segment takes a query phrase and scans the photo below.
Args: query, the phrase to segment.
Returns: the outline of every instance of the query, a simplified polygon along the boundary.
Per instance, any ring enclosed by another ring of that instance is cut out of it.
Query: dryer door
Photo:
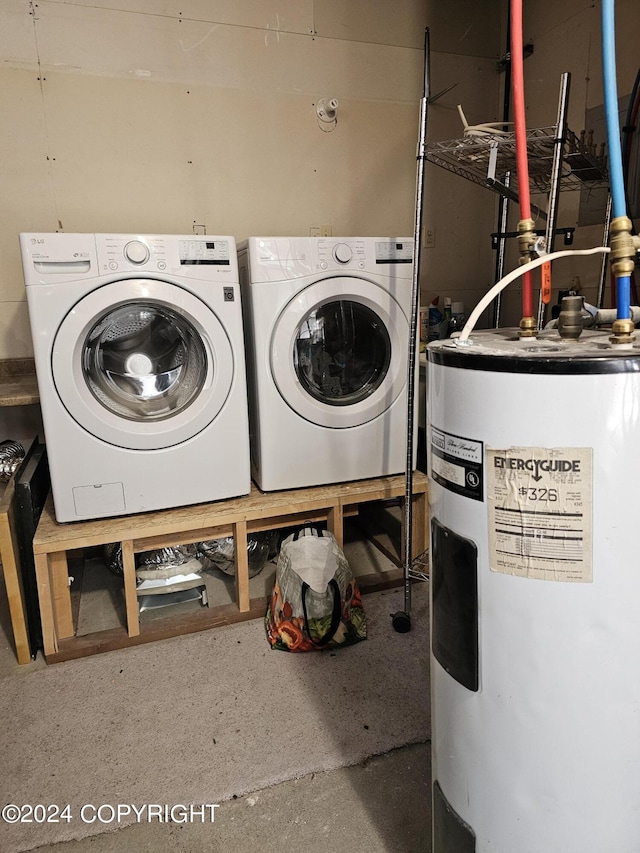
[[[336,277],[313,283],[301,291],[286,305],[275,326],[271,341],[271,371],[280,393],[289,406],[305,419],[324,427],[347,428],[368,422],[384,413],[393,403],[406,385],[409,320],[399,304],[389,291],[370,281],[358,278]]]
[[[150,279],[130,279],[106,284],[81,299],[65,317],[55,337],[52,353],[52,370],[55,387],[63,405],[80,426],[100,440],[120,447],[142,450],[166,448],[187,441],[210,424],[221,410],[230,392],[234,374],[234,354],[228,337],[218,318],[204,302],[177,285]]]

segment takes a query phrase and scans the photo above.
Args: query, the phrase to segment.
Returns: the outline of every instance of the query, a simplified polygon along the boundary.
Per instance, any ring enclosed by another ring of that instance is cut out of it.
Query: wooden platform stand
[[[254,486],[248,496],[208,504],[110,519],[58,524],[55,520],[51,496],[42,514],[33,543],[43,634],[44,652],[47,662],[61,661],[263,616],[266,609],[266,598],[250,600],[247,545],[247,536],[255,532],[324,521],[342,547],[344,516],[357,514],[362,504],[405,497],[405,476],[401,475],[334,485],[265,494]],[[136,588],[135,553],[229,536],[234,536],[236,569],[235,580],[236,603],[203,608],[184,617],[169,617],[140,627]],[[122,543],[126,627],[76,637],[75,615],[71,600],[68,560],[69,552],[114,542]],[[427,476],[415,471],[413,479],[413,557],[423,553],[428,545]],[[394,578],[395,584],[403,578],[400,569]],[[361,584],[364,591],[373,587],[364,580]]]

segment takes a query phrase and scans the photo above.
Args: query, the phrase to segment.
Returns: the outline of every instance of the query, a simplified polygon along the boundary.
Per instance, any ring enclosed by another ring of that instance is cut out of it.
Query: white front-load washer
[[[407,437],[407,369],[411,308],[413,240],[409,238],[306,238],[253,237],[238,246],[247,351],[252,470],[255,481],[263,491],[311,486],[401,473],[406,469]]]
[[[61,522],[120,515],[205,502],[247,494],[250,490],[248,420],[243,328],[235,241],[232,237],[100,234],[24,233],[20,240],[36,367],[56,518]]]

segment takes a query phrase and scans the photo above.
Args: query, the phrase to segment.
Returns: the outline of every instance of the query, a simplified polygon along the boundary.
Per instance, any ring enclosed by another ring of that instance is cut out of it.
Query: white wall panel
[[[503,48],[501,28],[502,22],[500,0],[480,4],[475,0],[397,0],[393,4],[383,0],[314,0],[315,31],[322,37],[402,46],[421,49],[424,44],[424,32],[426,27],[430,29],[433,50],[449,53],[496,58]]]
[[[314,0],[314,29],[320,37],[343,40],[367,42],[417,48],[421,48],[424,40],[424,30],[427,24],[427,5],[424,0],[397,0],[392,4],[383,0],[351,0],[347,3],[342,0]]]
[[[0,161],[0,184],[2,188],[2,203],[0,207],[0,301],[13,302],[24,299],[24,288],[18,241],[19,231],[39,230],[46,224],[53,229],[57,228],[57,216],[51,180],[53,162],[50,158],[41,87],[36,75],[26,71],[0,68],[0,113],[3,117],[2,154]]]
[[[125,12],[171,18],[184,21],[198,21],[264,29],[282,32],[312,33],[313,27],[313,14],[314,0],[214,0],[131,0],[49,0],[39,0],[39,6],[52,4],[89,7],[120,12]]]
[[[416,106],[385,104],[375,133],[366,103],[348,100],[343,103],[337,128],[328,134],[319,126],[311,98],[289,95],[271,103],[252,93],[227,90],[53,74],[46,83],[50,146],[55,155],[51,170],[58,216],[65,230],[190,231],[194,224],[205,224],[209,233],[229,233],[239,237],[253,233],[306,234],[313,223],[332,224],[336,232],[369,234],[412,229]]]
[[[37,68],[37,51],[34,22],[34,17],[28,0],[2,0],[0,7],[0,57],[3,66],[15,68],[28,67]]]
[[[319,87],[329,86],[353,97],[403,101],[416,99],[421,79],[422,55],[420,51],[316,38],[267,30],[250,29],[157,17],[91,8],[78,9],[64,4],[45,3],[37,28],[39,56],[43,73],[55,70],[103,76],[115,76],[260,91],[271,97],[276,93],[309,93],[320,96]]]
[[[18,358],[30,354],[32,350],[31,332],[30,328],[26,301],[3,301],[0,316],[0,358]]]

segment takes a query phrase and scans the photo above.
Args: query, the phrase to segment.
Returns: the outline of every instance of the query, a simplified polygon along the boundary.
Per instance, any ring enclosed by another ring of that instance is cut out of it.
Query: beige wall
[[[29,356],[32,350],[18,245],[18,232],[34,230],[189,233],[197,226],[241,239],[254,234],[305,235],[313,225],[331,225],[334,235],[413,235],[419,104],[422,93],[424,26],[431,26],[432,92],[456,82],[458,88],[429,109],[429,135],[458,134],[454,105],[460,97],[479,121],[495,115],[499,84],[494,62],[500,50],[499,0],[348,0],[106,0],[37,0],[4,0],[0,8],[0,107],[4,128],[0,174],[3,196],[0,217],[0,358]],[[435,228],[435,247],[423,253],[424,294],[461,292],[469,304],[491,279],[492,255],[486,235],[492,227],[494,196],[429,166],[425,196],[425,221]],[[314,104],[320,97],[336,97],[340,102],[337,127],[330,133],[318,125]],[[459,251],[452,237],[458,227],[476,229],[468,251]]]
[[[197,226],[240,238],[259,233],[303,235],[313,226],[329,225],[334,235],[413,234],[419,104],[422,91],[424,26],[431,28],[431,94],[456,86],[428,108],[428,140],[439,141],[462,135],[456,104],[461,103],[471,124],[500,118],[502,79],[495,62],[504,53],[504,0],[347,0],[77,0],[73,4],[59,0],[5,0],[0,8],[0,103],[4,127],[0,168],[3,202],[0,215],[0,358],[28,356],[32,350],[17,238],[23,230],[190,232]],[[554,124],[561,73],[572,73],[568,124],[578,134],[585,125],[585,110],[601,105],[600,7],[582,0],[539,0],[525,5],[524,41],[534,43],[534,54],[524,61],[528,127]],[[427,162],[425,171],[424,224],[434,235],[434,246],[422,251],[422,303],[438,294],[464,300],[468,310],[493,282],[495,260],[488,235],[496,228],[496,195]],[[639,64],[634,40],[640,30],[640,7],[636,0],[616,2],[618,89],[620,97],[629,93]],[[587,299],[595,299],[600,264],[590,258],[556,263],[553,280],[556,291],[579,277]],[[339,123],[331,133],[317,123],[314,104],[321,97],[339,98]],[[561,193],[559,226],[577,225],[579,193]],[[513,285],[504,297],[503,323],[512,324],[519,320],[519,285]],[[580,228],[575,246],[597,245],[602,239],[601,227]],[[506,268],[517,264],[511,242]],[[510,228],[520,217],[512,204]]]

